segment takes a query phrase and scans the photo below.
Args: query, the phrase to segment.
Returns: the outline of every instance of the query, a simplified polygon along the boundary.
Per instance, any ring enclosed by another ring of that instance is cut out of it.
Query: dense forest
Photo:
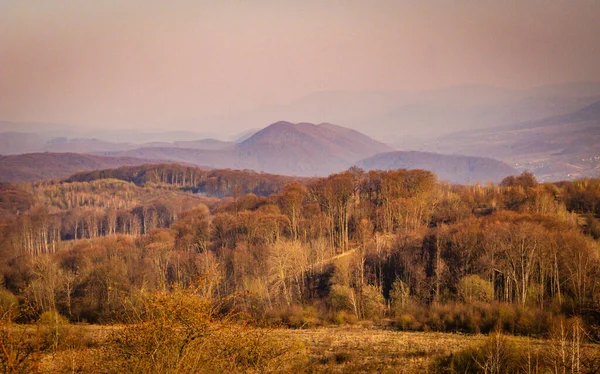
[[[600,179],[540,184],[528,173],[506,178],[498,185],[461,186],[438,182],[434,174],[424,170],[364,171],[356,168],[324,178],[298,179],[241,171],[207,171],[174,165],[153,165],[80,173],[62,181],[0,186],[0,269],[2,286],[0,308],[18,307],[17,321],[29,323],[50,310],[73,322],[106,323],[127,322],[127,301],[144,292],[175,293],[192,286],[205,298],[219,300],[221,310],[246,314],[268,325],[299,327],[352,323],[369,320],[404,330],[486,333],[499,329],[512,334],[544,337],[555,319],[579,318],[590,339],[600,339]]]

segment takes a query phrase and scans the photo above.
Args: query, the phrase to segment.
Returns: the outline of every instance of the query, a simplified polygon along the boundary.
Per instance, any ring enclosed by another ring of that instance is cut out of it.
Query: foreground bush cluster
[[[246,315],[223,312],[222,305],[200,295],[197,290],[188,288],[174,291],[168,294],[157,292],[141,294],[123,301],[127,304],[125,316],[127,323],[113,327],[103,339],[85,336],[83,326],[70,325],[66,319],[54,312],[44,312],[35,325],[16,325],[9,314],[4,315],[0,323],[0,367],[5,372],[51,372],[162,373],[273,372],[277,371],[294,372],[294,367],[303,364],[302,346],[293,339],[284,340],[272,334],[269,329],[255,327]]]

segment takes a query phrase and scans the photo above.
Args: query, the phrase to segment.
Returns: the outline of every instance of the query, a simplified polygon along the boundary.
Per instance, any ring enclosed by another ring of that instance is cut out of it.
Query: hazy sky
[[[516,88],[567,81],[600,80],[600,0],[434,0],[258,1],[46,0],[0,0],[0,120],[56,122],[109,127],[151,125],[217,115],[226,115],[266,105],[285,103],[316,91],[331,90],[419,90],[466,84],[482,84]]]

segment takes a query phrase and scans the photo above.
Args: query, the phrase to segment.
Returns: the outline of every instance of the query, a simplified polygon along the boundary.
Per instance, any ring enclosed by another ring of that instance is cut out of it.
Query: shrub
[[[390,291],[390,297],[395,311],[399,310],[407,306],[410,302],[410,289],[401,279],[396,279],[394,282]]]
[[[68,328],[68,320],[57,312],[55,311],[47,311],[42,313],[38,319],[38,324],[42,347],[46,349],[49,348],[55,351],[59,349],[61,344],[65,341],[65,338],[70,332]]]
[[[380,318],[383,312],[385,305],[385,301],[382,294],[376,286],[368,285],[363,288],[362,298],[363,296],[363,318],[368,319],[376,319]]]
[[[402,330],[407,331],[412,331],[429,330],[428,327],[423,325],[424,318],[422,318],[423,314],[426,312],[426,308],[422,305],[414,303],[410,303],[405,306],[400,308],[395,311],[395,317],[394,326]]]
[[[38,319],[38,323],[41,325],[45,326],[49,326],[64,325],[68,324],[68,320],[63,316],[58,313],[58,312],[49,310],[43,313],[42,313]]]
[[[552,312],[535,309],[527,309],[513,304],[476,302],[472,304],[461,303],[433,304],[428,306],[410,305],[396,313],[396,326],[403,330],[418,330],[448,332],[479,333],[489,333],[496,329],[518,335],[543,336],[548,335]]]
[[[287,367],[296,363],[302,348],[296,341],[284,341],[271,334],[269,330],[250,326],[244,316],[229,313],[224,315],[219,313],[220,306],[208,299],[199,297],[193,290],[186,289],[167,294],[158,293],[145,296],[141,308],[135,308],[129,312],[130,322],[127,326],[115,332],[109,342],[106,362],[115,365],[106,371],[138,373],[205,372],[264,372]]]
[[[520,372],[520,357],[516,346],[505,336],[499,332],[497,332],[489,336],[486,342],[477,347],[470,347],[456,353],[445,356],[440,358],[433,363],[433,371],[439,373],[446,373],[450,374],[459,373],[495,373],[493,374]]]
[[[488,302],[494,300],[494,289],[492,283],[483,279],[477,275],[470,275],[460,279],[458,286],[458,293],[462,301],[469,303],[477,301]]]
[[[322,325],[322,321],[317,310],[314,306],[307,306],[293,305],[286,308],[270,310],[265,316],[268,323],[277,325],[282,324],[288,327],[295,328],[309,328]]]
[[[396,326],[400,329],[406,331],[415,331],[420,330],[422,329],[422,325],[416,319],[413,315],[406,313],[405,313],[398,316],[395,322]]]
[[[35,334],[24,326],[16,325],[13,323],[11,311],[0,315],[0,371],[6,373],[23,373],[34,372],[39,366],[41,359],[40,343]]]
[[[552,331],[548,343],[542,346],[529,344],[525,344],[522,340],[517,342],[497,331],[489,336],[487,340],[481,345],[467,348],[456,353],[438,357],[432,364],[432,371],[438,373],[568,373],[597,373],[600,361],[600,353],[596,346],[583,344],[588,333],[583,329],[580,319],[576,318],[569,320],[560,318],[551,323]]]
[[[9,291],[3,288],[0,288],[0,313],[3,314],[9,311],[9,309],[16,310],[19,304],[18,305],[18,300],[16,296]]]
[[[341,311],[355,311],[356,303],[356,296],[353,289],[347,286],[337,284],[333,284],[331,288],[329,295],[329,302],[334,310]]]
[[[348,325],[348,324],[352,325],[357,323],[358,322],[358,318],[353,314],[346,311],[339,311],[334,313],[332,318],[332,322],[337,325]]]

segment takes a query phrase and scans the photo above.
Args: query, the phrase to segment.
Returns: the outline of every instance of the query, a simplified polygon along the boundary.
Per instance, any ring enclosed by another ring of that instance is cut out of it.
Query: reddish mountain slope
[[[276,174],[303,176],[321,176],[345,170],[359,160],[383,152],[392,151],[390,147],[356,131],[329,124],[316,125],[307,123],[295,124],[281,121],[273,124],[263,129],[244,141],[229,148],[216,150],[203,150],[188,148],[165,147],[143,148],[122,152],[105,153],[105,155],[168,160],[218,168],[248,169]]]
[[[19,155],[0,156],[0,182],[26,182],[54,178],[62,178],[79,171],[111,168],[128,165],[140,165],[150,163],[150,160],[127,157],[108,157],[71,153],[31,153]]]

